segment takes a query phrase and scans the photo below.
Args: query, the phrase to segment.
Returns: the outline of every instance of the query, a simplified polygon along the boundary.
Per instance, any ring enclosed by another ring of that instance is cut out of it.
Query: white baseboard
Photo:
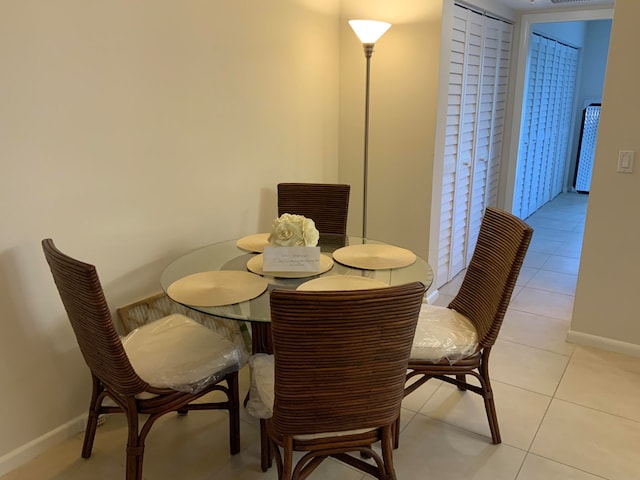
[[[580,345],[595,347],[604,350],[633,356],[640,357],[640,345],[607,338],[570,330],[568,333],[566,338],[568,342]]]
[[[14,450],[0,457],[0,476],[18,468],[33,459],[47,450],[57,445],[80,432],[84,431],[86,424],[87,414],[83,414],[68,422]]]
[[[438,299],[439,295],[439,290],[435,290],[427,294],[427,298],[426,299],[428,304],[432,304]]]

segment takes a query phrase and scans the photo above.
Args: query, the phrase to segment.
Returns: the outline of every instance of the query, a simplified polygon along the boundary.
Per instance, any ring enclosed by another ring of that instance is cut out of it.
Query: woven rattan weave
[[[274,454],[280,479],[303,479],[330,455],[379,479],[395,479],[392,453],[394,425],[399,415],[408,360],[418,315],[426,288],[420,281],[399,286],[356,291],[313,292],[274,290],[271,295],[272,332],[275,367],[275,398],[272,418],[260,421],[263,432],[263,447],[268,467]],[[292,451],[307,452],[293,468]],[[373,459],[373,464],[364,461],[351,453],[361,454]],[[377,442],[381,442],[381,456],[370,447]]]
[[[484,399],[485,407],[494,444],[500,443],[501,439],[489,373],[489,355],[497,337],[510,301],[512,293],[534,230],[523,221],[509,213],[492,207],[488,207],[483,218],[476,246],[459,291],[448,306],[468,318],[477,330],[479,344],[477,350],[469,356],[457,360],[452,365],[446,358],[434,363],[415,359],[410,359],[407,380],[416,380],[411,383],[407,382],[406,396],[431,378],[436,378],[455,385],[461,390],[467,390],[480,394]],[[475,377],[480,383],[470,383],[465,380],[466,374]],[[396,436],[396,447],[399,440]]]
[[[87,458],[91,456],[99,415],[109,413],[125,413],[128,425],[128,440],[126,450],[126,480],[141,480],[145,440],[154,422],[169,412],[185,412],[189,410],[222,409],[229,411],[231,453],[237,453],[240,447],[238,376],[237,370],[227,374],[217,383],[211,384],[196,393],[186,393],[167,388],[155,388],[146,383],[134,370],[127,356],[121,340],[114,327],[108,305],[95,267],[70,257],[58,250],[51,239],[44,239],[42,243],[44,253],[85,361],[91,372],[93,386],[86,429],[81,457]],[[222,391],[226,397],[226,401],[203,403],[191,403],[211,391]],[[148,415],[147,419],[139,425],[139,415]],[[108,397],[114,402],[115,406],[103,404]]]
[[[348,210],[349,204],[350,185],[344,184],[291,183],[281,183],[277,185],[278,195],[278,216],[286,213],[302,215],[313,220],[320,234],[346,235]]]

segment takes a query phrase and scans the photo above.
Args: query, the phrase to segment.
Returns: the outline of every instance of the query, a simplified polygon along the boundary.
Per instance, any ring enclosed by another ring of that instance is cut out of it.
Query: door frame
[[[581,10],[524,14],[519,17],[508,19],[514,23],[513,42],[514,50],[511,55],[511,74],[508,89],[506,122],[503,134],[505,140],[502,147],[502,159],[497,206],[511,212],[515,186],[525,84],[527,56],[529,45],[529,37],[532,24],[574,21],[604,20],[613,18],[614,7]],[[442,13],[442,37],[439,67],[438,96],[439,100],[436,109],[436,128],[432,182],[432,195],[430,217],[428,262],[434,270],[434,279],[440,278],[437,270],[440,245],[440,219],[442,199],[442,186],[444,163],[444,148],[446,125],[448,81],[454,2],[444,2]],[[435,281],[427,295],[430,302],[438,296],[438,287]]]
[[[514,64],[515,70],[510,80],[508,101],[511,111],[510,115],[511,121],[507,124],[504,137],[509,139],[503,147],[503,169],[501,173],[501,187],[498,202],[500,207],[511,212],[515,190],[520,137],[522,125],[523,104],[525,89],[527,58],[532,24],[577,21],[604,20],[613,19],[614,7],[584,10],[523,14],[518,22],[517,37],[517,51]]]

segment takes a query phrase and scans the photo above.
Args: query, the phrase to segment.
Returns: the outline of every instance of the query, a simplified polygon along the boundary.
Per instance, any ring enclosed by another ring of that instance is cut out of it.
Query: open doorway
[[[576,189],[575,182],[579,152],[586,153],[583,134],[585,118],[591,119],[594,115],[585,116],[585,109],[601,103],[611,26],[611,19],[531,24],[523,95],[522,116],[512,211],[521,218],[526,219],[560,194],[578,190],[587,194],[588,188]],[[590,178],[591,163],[584,157],[580,166],[581,179]],[[595,147],[595,133],[588,129],[590,144],[591,148]]]
[[[579,153],[584,110],[590,105],[601,103],[611,27],[612,9],[551,14],[523,15],[521,24],[519,60],[515,77],[514,118],[520,118],[518,131],[511,136],[510,155],[511,160],[506,189],[505,205],[524,220],[561,193],[576,192],[574,184]]]

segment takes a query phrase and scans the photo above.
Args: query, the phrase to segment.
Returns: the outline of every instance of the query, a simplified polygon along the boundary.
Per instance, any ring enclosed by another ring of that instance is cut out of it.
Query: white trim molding
[[[85,430],[87,418],[87,414],[85,413],[31,441],[6,454],[0,458],[0,476],[5,474],[20,467],[44,452]],[[79,443],[78,457],[80,455],[80,449],[81,443]]]
[[[585,346],[595,347],[604,350],[628,355],[638,357],[640,357],[640,345],[630,343],[604,337],[588,334],[570,329],[566,338],[567,342]]]
[[[429,304],[433,304],[439,297],[439,290],[437,289],[427,293],[426,302]]]

